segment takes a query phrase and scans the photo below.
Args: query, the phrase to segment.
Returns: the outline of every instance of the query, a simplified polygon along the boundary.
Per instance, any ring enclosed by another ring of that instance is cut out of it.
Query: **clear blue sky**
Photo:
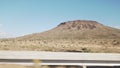
[[[94,20],[99,22],[103,24],[115,27],[120,27],[120,0],[0,0],[0,32],[4,32],[10,34],[12,34],[18,36],[26,34],[37,33],[35,32],[40,32],[51,29],[55,27],[62,22],[72,20]]]

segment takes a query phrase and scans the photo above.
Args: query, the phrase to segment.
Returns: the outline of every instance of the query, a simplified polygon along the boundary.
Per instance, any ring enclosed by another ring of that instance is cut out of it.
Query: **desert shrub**
[[[120,44],[120,42],[116,40],[113,40],[112,43],[112,45],[116,45]]]
[[[84,47],[80,49],[83,51],[81,52],[91,52],[90,49]]]

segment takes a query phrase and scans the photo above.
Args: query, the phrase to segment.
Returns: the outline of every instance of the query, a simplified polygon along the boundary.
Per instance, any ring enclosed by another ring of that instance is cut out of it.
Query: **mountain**
[[[62,51],[67,52],[65,51],[74,52],[102,52],[107,53],[105,52],[112,53],[120,53],[120,29],[113,28],[108,26],[106,26],[95,21],[87,20],[76,20],[72,21],[69,21],[60,23],[59,25],[52,29],[41,33],[36,33],[12,39],[4,39],[0,41],[0,50],[29,50],[46,51]]]
[[[29,35],[22,37],[20,38],[23,39],[34,39],[32,40],[37,39],[44,39],[42,38],[47,39],[111,39],[118,38],[119,40],[120,36],[120,31],[119,29],[111,28],[113,27],[104,26],[104,25],[99,23],[95,21],[83,20],[74,20],[76,21],[72,21],[64,22],[60,24],[56,27],[51,30],[45,32],[39,33],[37,33]]]

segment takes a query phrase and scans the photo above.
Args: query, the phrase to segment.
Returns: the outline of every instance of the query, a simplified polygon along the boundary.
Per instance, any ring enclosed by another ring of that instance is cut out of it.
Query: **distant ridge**
[[[26,39],[47,39],[45,38],[50,39],[99,39],[97,38],[102,39],[102,38],[106,39],[109,39],[120,38],[120,30],[118,29],[117,29],[110,27],[106,26],[95,21],[85,20],[76,20],[72,21],[64,22],[61,23],[56,27],[50,30],[40,33],[33,34],[24,36],[19,38],[19,39],[23,39],[21,38]]]

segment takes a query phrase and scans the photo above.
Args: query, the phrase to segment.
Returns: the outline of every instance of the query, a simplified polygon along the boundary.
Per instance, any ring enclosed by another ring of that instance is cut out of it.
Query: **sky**
[[[20,36],[28,34],[36,33],[41,32],[48,30],[49,30],[55,27],[62,22],[74,20],[93,20],[105,25],[114,27],[119,28],[120,28],[120,0],[0,0],[0,34],[3,35],[5,34],[6,35],[2,37],[12,37]],[[1,37],[3,36],[0,36]]]

